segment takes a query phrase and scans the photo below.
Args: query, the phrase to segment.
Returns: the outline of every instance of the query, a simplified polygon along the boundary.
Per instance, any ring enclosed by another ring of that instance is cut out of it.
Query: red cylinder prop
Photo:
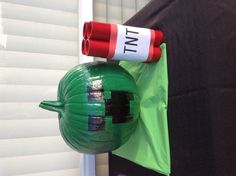
[[[101,40],[108,41],[110,40],[111,32],[111,24],[104,23],[91,21],[92,22],[86,22],[84,25],[83,34],[85,39],[86,38],[97,40]],[[162,32],[158,30],[154,30],[155,32],[155,37],[154,46],[159,46],[163,41],[163,34]]]
[[[86,39],[83,39],[82,41],[82,45],[81,50],[83,55],[86,55],[85,49]]]
[[[152,56],[152,61],[156,62],[160,59],[162,51],[161,50],[159,47],[154,47],[153,58]]]
[[[86,39],[87,39],[87,33],[88,29],[87,31],[88,26],[88,22],[85,22],[83,28],[83,38]]]
[[[109,41],[110,40],[111,30],[111,25],[109,24],[97,22],[92,21],[88,23],[87,28],[87,37],[90,39],[96,40],[100,40]]]
[[[106,58],[108,56],[109,48],[109,42],[96,40],[86,40],[85,47],[85,54],[89,56],[101,57]]]
[[[124,43],[117,43],[119,44],[114,45],[114,42],[118,42],[117,33],[117,25],[113,25],[104,23],[91,21],[92,22],[85,22],[83,29],[83,35],[84,39],[82,42],[82,53],[89,56],[101,57],[106,58],[110,57],[114,51],[113,52],[112,46],[120,46],[123,47],[122,45],[124,44],[128,47],[137,46],[135,42],[139,39],[133,38],[129,36],[127,38],[128,40]],[[160,59],[161,55],[161,51],[160,47],[159,47],[163,40],[163,34],[161,31],[155,30],[151,30],[150,29],[151,33],[152,42],[150,42],[150,45],[148,50],[148,48],[143,51],[147,51],[149,50],[149,55],[147,59],[145,61],[145,57],[142,56],[142,54],[141,50],[139,50],[141,59],[141,61],[147,62],[156,62]],[[145,33],[143,33],[144,37],[149,33],[147,29],[145,29],[128,27],[123,27],[124,30],[123,35],[130,33],[142,35],[142,29],[143,31],[144,29]],[[136,29],[136,30],[141,32],[141,33],[137,32],[135,32],[129,31],[132,29]],[[134,51],[134,49],[128,49],[126,47],[124,51]],[[141,45],[143,40],[145,41],[145,39],[140,40],[139,45],[140,47]],[[136,54],[136,55],[132,56],[132,57],[137,59],[136,56],[140,56]],[[134,60],[132,59],[126,58],[128,59],[126,60]],[[148,47],[148,44],[144,45]],[[111,36],[116,36],[115,38]],[[148,35],[147,35],[147,39],[148,39]],[[119,60],[119,58],[115,59]],[[113,59],[112,56],[111,59]],[[116,30],[113,29],[115,28]]]
[[[163,42],[163,33],[161,31],[155,30],[155,35],[154,46],[158,46],[157,47]]]

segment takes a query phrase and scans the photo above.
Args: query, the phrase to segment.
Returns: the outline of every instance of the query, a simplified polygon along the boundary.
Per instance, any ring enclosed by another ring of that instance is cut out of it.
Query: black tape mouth
[[[105,99],[106,116],[112,116],[112,123],[123,123],[127,122],[132,119],[132,116],[130,114],[130,101],[134,99],[132,93],[124,91],[111,91],[111,99]]]
[[[102,86],[102,84],[97,84],[97,86],[93,86],[87,87],[88,101],[97,101],[104,100],[105,104],[105,116],[101,116],[91,115],[89,116],[88,125],[88,130],[93,131],[97,131],[104,130],[106,121],[105,118],[107,116],[111,116],[112,118],[112,123],[125,123],[131,120],[132,119],[132,115],[130,113],[130,101],[134,100],[134,98],[133,93],[126,91],[111,91],[111,97],[110,99],[106,99],[104,95],[104,90]]]

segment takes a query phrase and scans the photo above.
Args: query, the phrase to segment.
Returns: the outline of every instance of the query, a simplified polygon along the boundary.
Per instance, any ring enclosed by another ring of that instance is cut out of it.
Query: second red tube
[[[85,39],[100,40],[106,41],[110,41],[111,31],[111,24],[104,23],[91,21],[92,22],[85,22],[83,29],[83,36]],[[163,41],[163,34],[162,32],[158,30],[154,30],[155,36],[154,42],[154,46],[159,46]]]

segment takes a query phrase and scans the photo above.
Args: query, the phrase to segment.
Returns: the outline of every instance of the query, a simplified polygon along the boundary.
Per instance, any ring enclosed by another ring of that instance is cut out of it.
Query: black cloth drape
[[[236,176],[236,81],[236,0],[153,0],[126,23],[127,25],[159,29],[164,32],[164,40],[167,44],[168,54],[169,96],[168,118],[171,152],[172,172],[171,176]],[[109,161],[110,176],[116,176],[121,173],[128,176],[156,176],[161,175],[151,171],[149,171],[133,163],[110,154]]]

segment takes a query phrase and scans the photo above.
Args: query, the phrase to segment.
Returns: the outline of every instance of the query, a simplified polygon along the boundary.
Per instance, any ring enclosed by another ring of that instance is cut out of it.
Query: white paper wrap
[[[149,51],[151,39],[151,30],[149,29],[140,28],[127,26],[121,25],[117,25],[118,31],[116,43],[116,47],[114,55],[111,59],[114,60],[124,60],[139,61],[141,62],[146,61],[149,55]]]

